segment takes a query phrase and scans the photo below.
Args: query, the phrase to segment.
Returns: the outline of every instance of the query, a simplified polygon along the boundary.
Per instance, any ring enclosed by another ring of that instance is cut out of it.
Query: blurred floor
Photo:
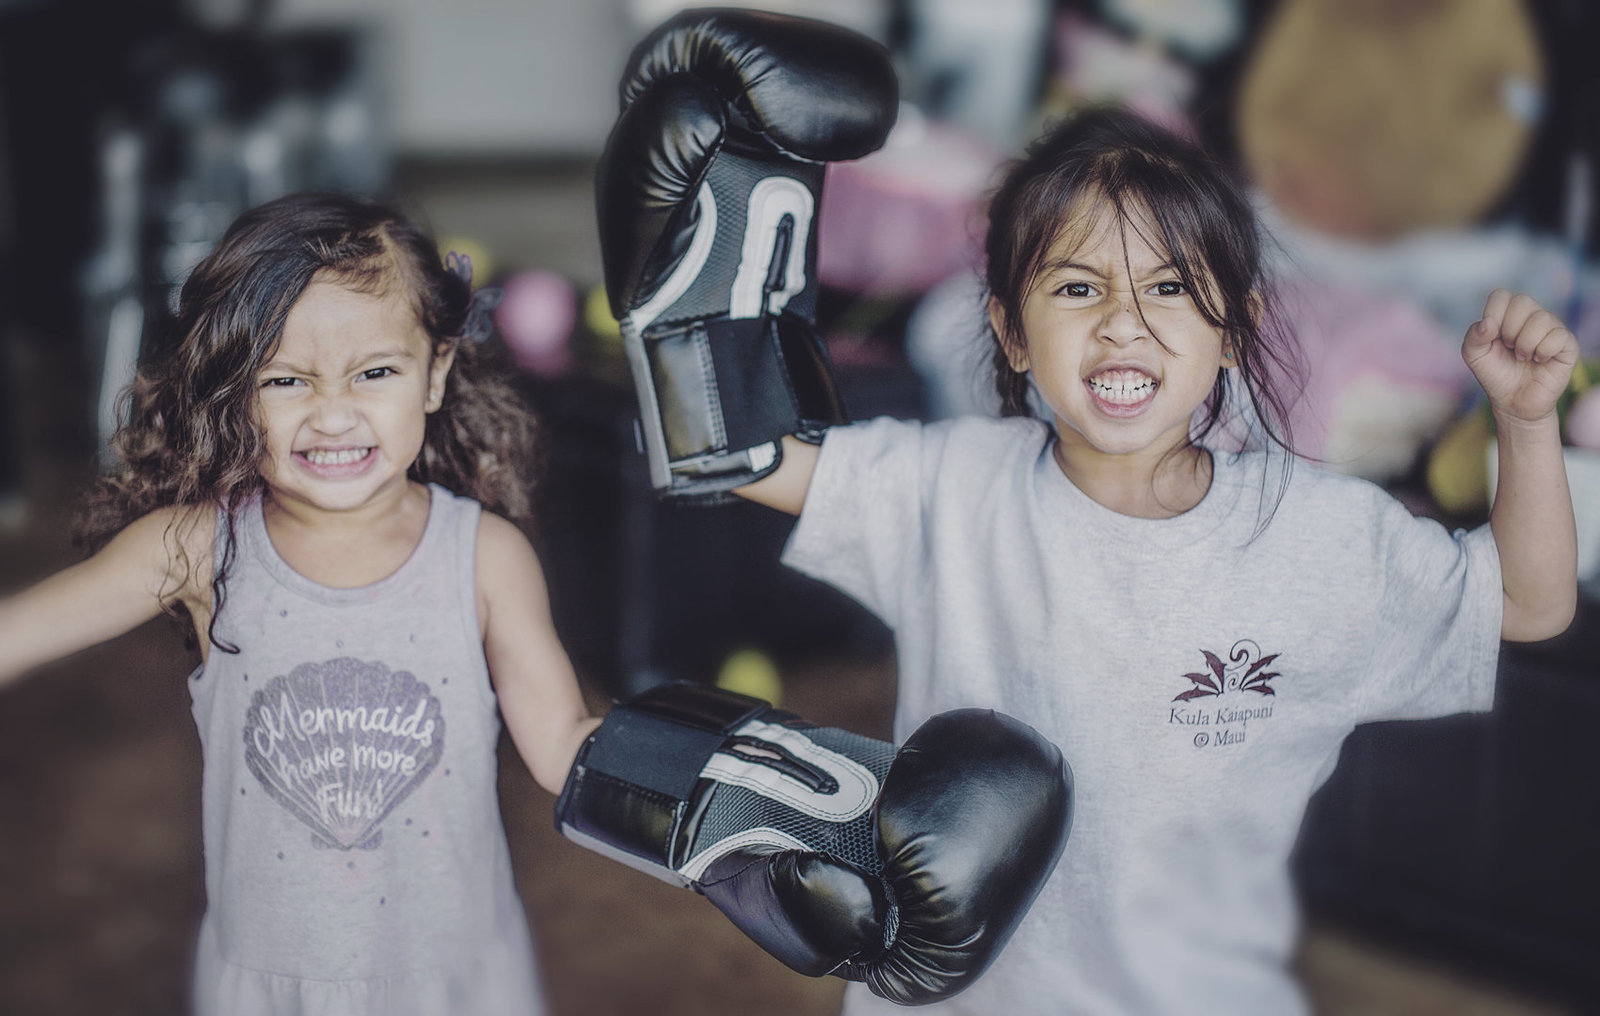
[[[0,696],[0,1014],[7,1016],[163,1016],[180,1013],[192,937],[203,906],[199,822],[199,753],[183,681],[191,659],[175,626],[163,620],[48,668]],[[533,921],[555,1016],[743,1014],[835,1014],[843,983],[795,976],[750,943],[705,901],[574,847],[553,832],[551,795],[536,787],[515,753],[502,749],[502,802],[522,893]],[[72,561],[67,528],[73,493],[85,481],[93,435],[76,409],[85,403],[88,373],[71,346],[31,341],[17,348],[29,513],[23,526],[0,530],[0,593],[8,592]],[[1319,1012],[1328,1016],[1552,1016],[1563,1011],[1387,951],[1332,927],[1312,926],[1306,936],[1299,963]],[[433,224],[441,233],[494,229],[553,229],[555,238],[523,265],[554,268],[591,284],[596,254],[589,233],[573,223],[590,215],[586,184],[570,179],[547,190],[547,204],[520,223],[482,214],[483,201],[505,198],[506,190],[486,186],[468,200],[435,192]],[[785,673],[786,706],[812,719],[885,738],[893,695],[892,659],[823,662]]]

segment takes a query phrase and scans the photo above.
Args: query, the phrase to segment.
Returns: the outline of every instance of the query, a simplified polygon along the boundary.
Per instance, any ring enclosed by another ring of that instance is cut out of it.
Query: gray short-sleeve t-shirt
[[[1297,463],[1283,488],[1281,462],[1262,453],[1215,454],[1213,486],[1199,505],[1174,519],[1154,520],[1120,516],[1089,499],[1066,478],[1050,455],[1050,432],[1038,421],[972,419],[925,425],[886,419],[830,430],[784,562],[857,598],[895,631],[898,658],[897,741],[934,713],[963,706],[989,706],[1028,721],[1061,746],[1074,771],[1077,797],[1073,831],[1061,863],[1014,939],[984,979],[934,1011],[985,1013],[1297,1013],[1306,1007],[1288,969],[1297,921],[1287,863],[1308,799],[1332,769],[1342,740],[1358,722],[1485,710],[1492,705],[1501,609],[1499,562],[1488,529],[1454,533],[1409,511],[1373,484]],[[845,1012],[894,1011],[852,985]]]

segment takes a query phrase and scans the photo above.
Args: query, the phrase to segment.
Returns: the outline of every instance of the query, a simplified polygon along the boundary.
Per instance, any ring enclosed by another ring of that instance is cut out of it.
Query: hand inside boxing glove
[[[767,951],[798,972],[864,981],[876,994],[905,1005],[945,999],[972,983],[998,955],[1056,864],[1071,825],[1071,774],[1057,747],[1016,719],[986,710],[956,710],[930,718],[901,748],[835,728],[813,726],[762,701],[715,688],[664,685],[615,707],[579,752],[556,807],[557,828],[568,838],[640,870],[699,891]]]
[[[824,348],[815,333],[817,217],[826,162],[860,157],[880,147],[896,117],[899,91],[887,51],[873,41],[828,23],[752,11],[696,9],[670,20],[636,47],[622,81],[622,110],[596,168],[596,197],[605,284],[634,378],[652,484],[662,496],[712,501],[775,470],[785,434],[817,441],[825,428],[845,419]]]

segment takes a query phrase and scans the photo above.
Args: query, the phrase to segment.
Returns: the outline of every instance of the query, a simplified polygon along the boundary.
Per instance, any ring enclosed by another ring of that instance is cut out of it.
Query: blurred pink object
[[[857,161],[829,163],[819,221],[818,277],[824,285],[862,295],[877,297],[900,297],[921,294],[961,270],[969,270],[981,257],[984,201],[1001,158],[990,147],[950,125],[927,120],[911,107],[902,105],[901,120],[882,149]]]
[[[1576,399],[1570,409],[1566,422],[1566,438],[1573,446],[1600,451],[1600,387],[1591,387]]]
[[[1476,385],[1459,354],[1460,337],[1451,335],[1433,318],[1411,302],[1351,286],[1303,284],[1280,293],[1283,326],[1297,341],[1304,362],[1298,384],[1279,385],[1287,398],[1295,450],[1334,469],[1380,483],[1405,477],[1415,466],[1422,451],[1459,412],[1464,399]]]
[[[516,273],[500,283],[505,295],[495,313],[499,329],[519,365],[532,373],[546,375],[562,373],[569,366],[571,357],[571,337],[577,318],[577,297],[572,285],[562,276],[551,271],[529,270]]]
[[[1186,112],[1197,86],[1193,70],[1150,40],[1128,39],[1074,11],[1067,11],[1058,19],[1055,36],[1059,87],[1072,106],[1118,104],[1173,132],[1193,140],[1197,134]]]

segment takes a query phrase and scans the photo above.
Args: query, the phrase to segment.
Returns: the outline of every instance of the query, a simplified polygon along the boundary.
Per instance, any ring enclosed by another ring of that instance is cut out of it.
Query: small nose
[[[309,420],[311,426],[320,433],[332,436],[344,433],[352,429],[357,424],[358,416],[355,408],[348,400],[336,394],[318,395]]]
[[[1120,345],[1144,337],[1146,328],[1138,308],[1131,297],[1118,296],[1109,300],[1105,315],[1101,324],[1100,333],[1102,339]]]

